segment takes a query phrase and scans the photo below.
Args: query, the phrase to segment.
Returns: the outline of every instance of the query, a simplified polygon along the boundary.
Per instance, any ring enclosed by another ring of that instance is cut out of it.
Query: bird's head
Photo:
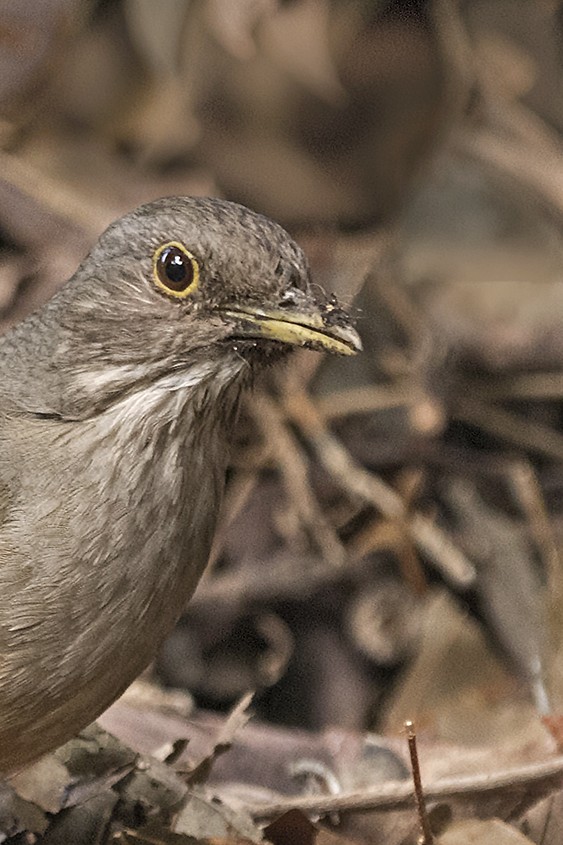
[[[216,199],[177,197],[150,202],[116,221],[104,233],[73,277],[39,313],[39,325],[57,339],[55,345],[47,352],[53,372],[65,373],[61,389],[76,416],[88,416],[135,388],[168,374],[181,375],[199,366],[210,371],[252,369],[300,346],[346,355],[358,352],[361,343],[346,314],[331,300],[312,290],[305,254],[279,225],[237,204]]]

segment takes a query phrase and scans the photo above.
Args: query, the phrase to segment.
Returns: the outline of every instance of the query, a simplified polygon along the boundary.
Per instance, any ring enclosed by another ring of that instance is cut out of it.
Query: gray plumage
[[[257,368],[281,356],[290,346],[260,335],[263,329],[232,317],[234,305],[254,314],[267,306],[281,312],[321,315],[328,334],[357,349],[357,338],[334,303],[317,303],[311,295],[307,263],[301,250],[278,225],[235,204],[210,199],[168,198],[148,204],[111,225],[72,278],[42,309],[0,339],[0,772],[9,772],[65,741],[100,714],[145,667],[183,609],[207,561],[221,499],[233,416],[241,391]],[[152,256],[160,244],[179,240],[197,257],[201,274],[198,289],[181,301],[165,294],[154,285]]]

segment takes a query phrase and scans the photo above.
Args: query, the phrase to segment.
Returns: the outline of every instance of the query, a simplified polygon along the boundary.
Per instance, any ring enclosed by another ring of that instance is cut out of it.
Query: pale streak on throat
[[[211,386],[219,397],[225,388],[236,380],[242,369],[237,359],[230,361],[224,361],[218,366],[217,362],[208,362],[195,365],[188,369],[169,373],[135,390],[116,402],[102,414],[98,420],[98,425],[104,420],[106,430],[121,430],[122,436],[128,437],[133,429],[148,423],[163,413],[168,420],[186,411],[185,405],[198,387]],[[110,385],[114,381],[122,379],[126,371],[128,375],[134,375],[134,367],[117,367],[101,374],[105,385]],[[95,384],[98,376],[94,376]]]

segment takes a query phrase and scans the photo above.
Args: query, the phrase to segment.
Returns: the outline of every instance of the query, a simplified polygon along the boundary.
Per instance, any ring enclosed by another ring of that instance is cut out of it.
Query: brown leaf
[[[301,810],[289,810],[267,826],[264,830],[265,837],[274,845],[314,845],[317,839],[318,829]]]

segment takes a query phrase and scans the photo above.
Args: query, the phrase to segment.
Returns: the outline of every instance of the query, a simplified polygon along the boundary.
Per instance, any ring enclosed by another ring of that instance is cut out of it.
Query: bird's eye
[[[167,294],[176,298],[184,298],[190,294],[197,288],[199,280],[199,265],[195,257],[179,242],[171,241],[160,246],[153,255],[153,274],[156,285]]]

